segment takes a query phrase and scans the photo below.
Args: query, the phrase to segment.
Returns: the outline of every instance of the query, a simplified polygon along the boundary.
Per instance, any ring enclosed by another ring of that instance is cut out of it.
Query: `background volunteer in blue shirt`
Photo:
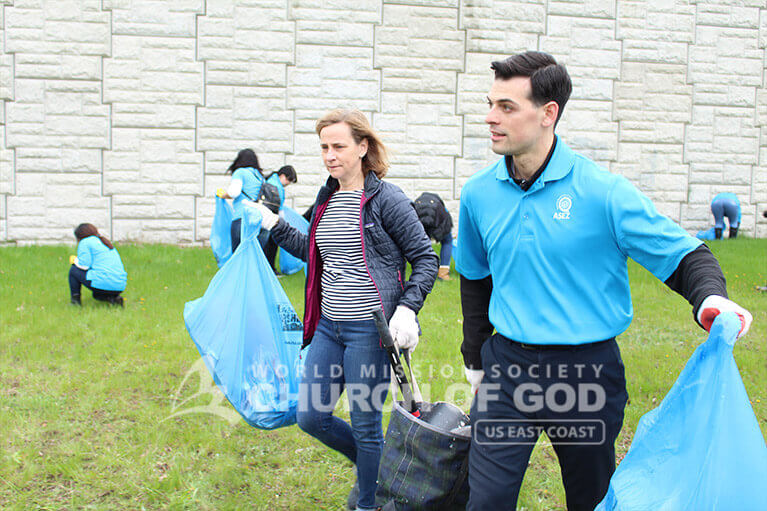
[[[727,218],[729,226],[729,238],[732,239],[736,238],[741,218],[741,211],[739,199],[734,193],[725,192],[716,195],[713,199],[710,207],[715,220],[715,239],[722,239],[724,224],[724,218]]]
[[[73,231],[78,243],[76,256],[70,256],[70,268],[68,277],[70,289],[71,304],[81,306],[81,286],[83,285],[92,291],[94,299],[123,307],[124,303],[121,293],[125,289],[127,281],[127,275],[118,252],[107,238],[101,235],[93,224],[83,222]]]
[[[724,275],[708,248],[658,212],[651,201],[622,176],[611,174],[570,148],[553,132],[572,90],[569,75],[548,53],[528,52],[491,64],[496,76],[489,91],[487,118],[493,151],[503,158],[472,176],[462,189],[455,265],[461,277],[464,340],[461,347],[470,384],[478,391],[471,408],[473,432],[469,466],[470,510],[514,509],[529,456],[541,431],[546,431],[559,459],[569,510],[592,510],[604,496],[615,467],[614,442],[620,430],[627,397],[623,365],[615,338],[630,325],[632,310],[626,258],[634,259],[693,305],[694,319],[707,330],[719,312],[734,311],[743,319],[742,336],[748,330],[752,315],[727,298]]]
[[[283,208],[285,200],[285,187],[297,182],[297,175],[293,166],[289,165],[285,165],[276,172],[272,173],[265,181],[275,186],[278,190],[280,203],[279,207],[280,211]],[[279,274],[275,267],[275,260],[278,247],[271,235],[267,232],[267,240],[264,248],[264,252],[271,267],[275,274]]]
[[[262,184],[265,182],[257,156],[252,149],[244,149],[239,151],[238,155],[228,169],[226,173],[232,173],[230,184],[226,190],[219,188],[215,194],[223,199],[232,198],[233,213],[230,234],[231,238],[232,252],[236,250],[240,243],[242,218],[243,214],[243,201],[247,200],[252,201],[258,200]]]

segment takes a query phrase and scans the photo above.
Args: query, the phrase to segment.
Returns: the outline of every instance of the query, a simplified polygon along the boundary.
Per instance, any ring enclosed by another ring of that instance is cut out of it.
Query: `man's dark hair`
[[[278,176],[283,174],[288,181],[288,182],[293,183],[297,183],[297,175],[295,170],[293,166],[289,165],[282,166],[277,172]]]
[[[495,73],[495,79],[507,80],[518,76],[529,77],[531,81],[532,95],[531,99],[538,107],[553,100],[559,107],[558,116],[556,122],[560,119],[566,104],[572,91],[572,84],[568,73],[565,67],[557,63],[555,59],[547,53],[535,51],[530,51],[512,56],[504,60],[492,62],[491,68]]]

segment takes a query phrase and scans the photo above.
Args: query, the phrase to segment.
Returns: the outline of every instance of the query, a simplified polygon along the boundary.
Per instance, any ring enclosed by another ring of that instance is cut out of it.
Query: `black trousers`
[[[230,228],[230,236],[231,240],[232,252],[233,253],[239,245],[241,240],[241,223],[242,219],[239,218],[232,221]]]
[[[121,291],[114,291],[102,290],[92,287],[92,281],[86,278],[87,271],[74,265],[71,265],[68,278],[69,282],[71,296],[80,295],[81,290],[81,286],[84,286],[92,291],[94,299],[102,301],[109,301],[110,299],[120,295]]]
[[[278,249],[278,245],[270,234],[269,235],[264,248],[265,255],[270,266],[275,273],[278,273],[275,267],[275,261]]]
[[[268,261],[274,271],[274,262],[277,251],[277,244],[272,239],[268,230],[261,229],[258,235],[258,239],[261,246],[264,251]],[[233,220],[230,227],[230,234],[232,249],[232,253],[234,253],[241,242],[241,232],[242,220],[241,218]],[[268,250],[272,250],[271,254]],[[270,242],[272,246],[270,248]]]
[[[521,484],[535,443],[541,433],[546,432],[558,457],[569,511],[593,510],[605,495],[615,467],[614,443],[621,428],[628,395],[626,390],[624,368],[617,344],[614,339],[577,347],[535,349],[496,334],[484,343],[481,352],[485,375],[471,409],[473,435],[469,461],[470,498],[467,510],[515,510]]]

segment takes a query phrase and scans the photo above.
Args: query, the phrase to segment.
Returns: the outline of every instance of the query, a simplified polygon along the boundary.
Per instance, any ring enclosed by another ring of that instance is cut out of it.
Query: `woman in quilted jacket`
[[[257,205],[263,216],[262,227],[269,229],[278,244],[296,257],[308,262],[304,324],[304,345],[311,343],[305,362],[303,379],[299,388],[299,406],[297,417],[299,427],[329,447],[340,452],[356,465],[358,494],[355,509],[375,509],[376,481],[383,443],[381,408],[386,397],[389,378],[388,360],[371,315],[372,309],[383,309],[395,342],[400,349],[413,349],[418,342],[419,328],[416,317],[433,285],[438,270],[438,259],[410,201],[397,186],[382,180],[388,168],[386,149],[362,112],[355,110],[334,110],[322,117],[316,124],[324,164],[329,174],[326,184],[319,191],[307,235],[302,234],[262,206]],[[344,389],[349,401],[351,425],[332,413]],[[407,261],[412,267],[410,279],[404,278]]]

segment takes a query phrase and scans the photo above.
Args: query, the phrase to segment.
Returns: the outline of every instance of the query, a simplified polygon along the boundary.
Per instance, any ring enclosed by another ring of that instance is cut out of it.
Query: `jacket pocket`
[[[363,227],[365,239],[365,243],[370,245],[369,249],[371,249],[379,256],[387,260],[394,260],[399,254],[399,249],[394,242],[385,231],[381,225],[373,222],[367,222]]]

